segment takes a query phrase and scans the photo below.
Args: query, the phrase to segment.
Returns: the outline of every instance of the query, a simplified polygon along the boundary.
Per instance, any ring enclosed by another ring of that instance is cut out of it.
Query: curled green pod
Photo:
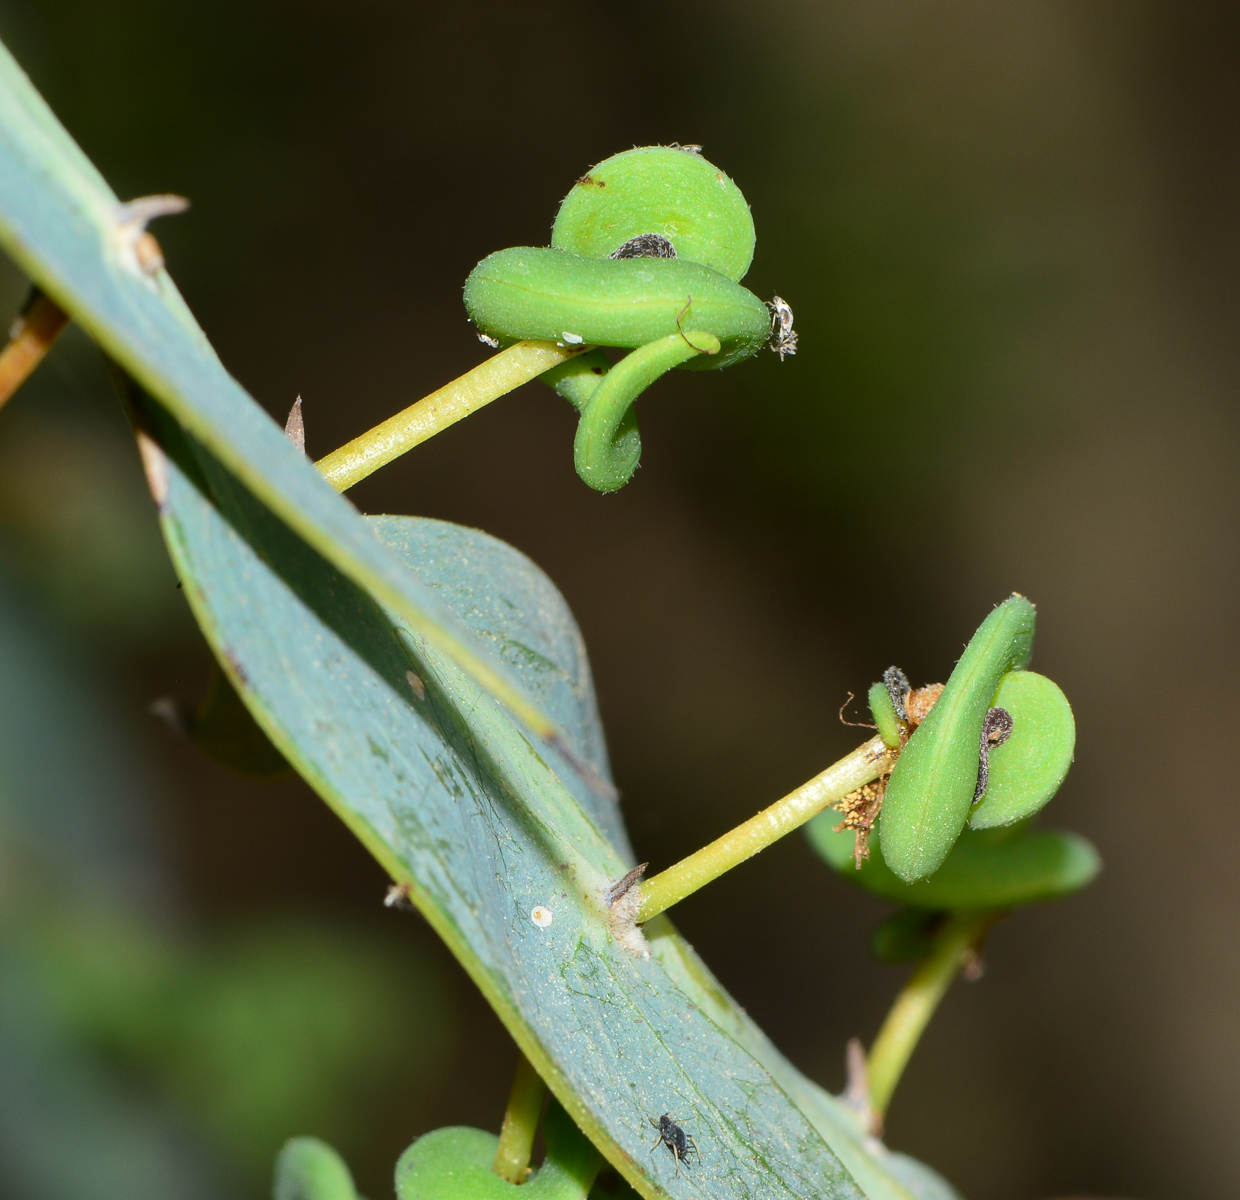
[[[610,157],[579,179],[562,203],[552,230],[551,246],[585,256],[606,259],[634,238],[654,233],[670,242],[678,258],[707,266],[735,282],[744,277],[752,260],[756,236],[750,210],[739,188],[726,174],[697,153],[671,147],[638,147]]]
[[[913,884],[902,881],[883,859],[887,849],[880,836],[871,835],[869,859],[857,871],[852,858],[853,840],[847,830],[835,834],[830,812],[811,820],[806,830],[814,848],[842,877],[885,899],[913,908],[938,911],[1001,910],[1067,895],[1089,884],[1102,866],[1096,850],[1086,839],[1068,832],[1019,828],[965,832],[961,835],[936,873]]]
[[[986,715],[1004,674],[1025,667],[1031,653],[1035,619],[1035,607],[1023,597],[1015,594],[992,611],[969,642],[937,703],[909,740],[896,765],[887,788],[879,821],[889,867],[908,884],[930,875],[940,867],[968,820],[979,775],[979,748]]]
[[[591,395],[579,423],[574,445],[575,464],[580,477],[598,491],[609,492],[617,490],[628,482],[637,467],[641,451],[640,432],[630,414],[633,401],[659,376],[693,356],[718,354],[720,350],[720,340],[709,333],[696,332],[683,334],[677,333],[647,344],[629,354],[604,378]]]
[[[539,377],[545,383],[570,402],[579,412],[583,412],[594,391],[611,369],[611,363],[602,350],[595,349],[574,356]]]
[[[676,333],[708,332],[721,340],[721,353],[704,359],[694,354],[691,368],[722,368],[753,355],[770,339],[771,319],[767,306],[743,287],[710,268],[686,261],[650,258],[599,260],[548,248],[516,247],[494,253],[478,264],[465,284],[464,300],[472,320],[482,332],[503,342],[528,339],[635,348]]]
[[[971,811],[968,824],[976,830],[1011,825],[1036,813],[1057,793],[1071,765],[1075,743],[1075,726],[1072,710],[1064,694],[1054,682],[1034,672],[1021,671],[1005,674],[992,702],[1012,715],[1013,729],[1006,742],[990,751],[989,780],[985,793]]]
[[[665,342],[632,362],[606,392],[574,446],[580,477],[600,490],[613,491],[630,479],[640,451],[640,436],[629,406],[664,371],[677,366],[692,370],[721,369],[749,357],[768,344],[783,358],[797,351],[792,310],[778,295],[768,305],[738,284],[751,263],[756,236],[748,207],[736,184],[693,148],[642,147],[613,156],[579,179],[558,210],[550,248],[519,247],[495,253],[479,263],[465,284],[465,304],[484,339],[502,345],[524,340],[637,349]],[[590,377],[608,373],[597,361],[589,368],[557,367],[543,378],[585,414],[598,382]],[[718,339],[718,350],[696,351],[699,334]],[[675,354],[667,341],[674,332],[686,338],[685,353]]]
[[[287,1141],[276,1159],[273,1200],[358,1200],[351,1173],[341,1156],[329,1145],[314,1137],[298,1137]]]
[[[724,367],[754,353],[770,338],[770,314],[766,305],[738,284],[700,264],[672,259],[643,258],[599,260],[553,249],[520,247],[494,253],[478,265],[465,285],[465,303],[478,329],[501,340],[535,339],[633,348],[633,352],[611,371],[599,373],[599,362],[574,370],[558,367],[551,385],[564,392],[583,414],[575,444],[575,460],[580,478],[600,491],[615,491],[630,479],[640,456],[640,434],[629,410],[640,394],[672,367]]]

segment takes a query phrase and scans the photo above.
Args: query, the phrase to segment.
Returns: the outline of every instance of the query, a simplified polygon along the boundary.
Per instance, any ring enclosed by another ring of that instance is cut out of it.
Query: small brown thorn
[[[302,397],[298,395],[289,412],[285,427],[285,433],[288,438],[301,453],[305,454],[305,432]]]
[[[973,947],[966,954],[961,969],[964,979],[969,982],[976,982],[982,978],[985,972],[985,962],[980,948]]]
[[[148,713],[161,721],[181,737],[191,737],[193,732],[193,711],[191,707],[171,696],[162,696],[152,701],[148,708]]]
[[[135,273],[151,278],[165,266],[162,251],[153,235],[146,231],[147,223],[159,217],[181,213],[189,209],[189,201],[184,197],[170,193],[143,197],[118,205],[115,211],[114,237],[117,250],[124,266]]]
[[[631,870],[625,875],[610,886],[605,893],[606,902],[609,908],[614,906],[616,902],[626,895],[633,886],[640,881],[650,863],[642,863]]]
[[[169,471],[168,460],[161,447],[145,431],[139,430],[137,434],[137,442],[141,461],[152,497],[161,511],[167,503],[169,487]]]
[[[650,959],[650,946],[636,920],[641,906],[641,889],[636,887],[649,864],[643,863],[633,869],[606,889],[603,898],[609,909],[608,923],[613,936],[618,944],[635,957]]]
[[[854,1037],[849,1040],[846,1047],[846,1064],[847,1080],[845,1089],[840,1098],[844,1105],[861,1115],[866,1123],[866,1132],[872,1136],[882,1136],[882,1115],[874,1110],[871,1100],[869,1078],[868,1058],[860,1040]]]
[[[411,898],[412,888],[408,883],[392,883],[389,888],[384,898],[384,906],[402,911],[416,911]]]

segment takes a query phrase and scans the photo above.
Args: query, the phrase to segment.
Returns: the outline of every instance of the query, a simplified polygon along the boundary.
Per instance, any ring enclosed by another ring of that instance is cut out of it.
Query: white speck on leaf
[[[550,927],[554,919],[553,913],[545,906],[540,905],[533,908],[530,914],[530,918],[535,925],[543,929]]]
[[[565,342],[571,345],[579,345],[584,343],[584,336],[568,331],[563,331],[563,338]]]

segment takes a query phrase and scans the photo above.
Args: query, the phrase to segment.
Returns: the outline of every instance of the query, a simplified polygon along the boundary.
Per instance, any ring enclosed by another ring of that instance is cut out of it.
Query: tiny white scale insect
[[[570,345],[579,345],[584,343],[584,336],[567,331],[563,331],[563,340]]]
[[[533,908],[530,914],[531,921],[538,927],[544,929],[550,927],[554,920],[553,913],[545,906],[540,905]]]
[[[793,328],[793,313],[791,307],[777,294],[767,306],[771,313],[771,321],[772,329],[769,347],[780,355],[781,363],[787,355],[796,355],[798,337]]]

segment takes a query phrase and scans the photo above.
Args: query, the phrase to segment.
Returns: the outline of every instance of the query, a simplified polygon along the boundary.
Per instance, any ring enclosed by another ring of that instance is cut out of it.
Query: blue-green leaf
[[[400,882],[456,954],[562,1103],[613,1164],[646,1196],[803,1197],[906,1199],[910,1194],[866,1148],[851,1113],[786,1064],[664,919],[650,924],[652,959],[637,959],[614,942],[603,893],[633,862],[605,833],[615,810],[587,809],[510,716],[448,659],[400,625],[264,508],[203,447],[167,428],[158,431],[173,457],[163,524],[188,596],[235,684],[277,746]],[[385,518],[375,526],[486,639],[482,652],[509,663],[524,685],[561,719],[583,755],[598,733],[578,633],[552,587],[529,561],[483,534],[410,518]],[[673,1162],[648,1155],[648,1118],[673,1111],[702,1147],[702,1168],[675,1178]],[[530,918],[536,905],[550,910],[553,922],[545,929]]]

